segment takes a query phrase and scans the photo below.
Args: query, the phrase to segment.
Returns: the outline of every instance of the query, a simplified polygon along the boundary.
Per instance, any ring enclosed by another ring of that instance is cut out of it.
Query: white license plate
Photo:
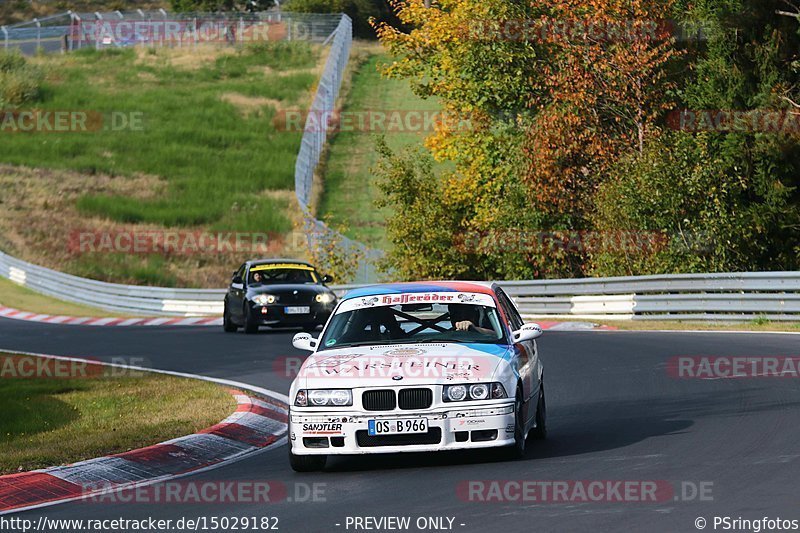
[[[424,433],[428,433],[428,422],[426,418],[407,418],[403,419],[394,419],[368,420],[368,434],[372,436],[401,434]]]
[[[310,306],[294,306],[292,307],[285,307],[285,314],[310,314]]]

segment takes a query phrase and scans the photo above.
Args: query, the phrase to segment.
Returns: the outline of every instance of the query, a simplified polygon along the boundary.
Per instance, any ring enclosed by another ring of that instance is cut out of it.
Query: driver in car
[[[263,280],[262,276],[260,272],[255,272],[252,277],[252,283],[255,284],[259,284],[263,282]]]
[[[484,328],[477,325],[480,319],[480,314],[479,310],[476,306],[467,304],[450,304],[448,307],[451,323],[456,331],[472,331],[486,335],[494,335],[497,333],[492,329]]]

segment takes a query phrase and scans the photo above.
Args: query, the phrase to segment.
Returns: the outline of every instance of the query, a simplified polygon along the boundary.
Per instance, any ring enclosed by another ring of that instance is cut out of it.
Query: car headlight
[[[328,304],[334,301],[335,297],[333,294],[329,293],[320,293],[322,294],[317,294],[315,297],[316,302],[326,304]]]
[[[259,305],[266,305],[271,304],[275,302],[277,298],[273,295],[263,294],[259,294],[252,298],[253,302]]]
[[[477,400],[498,399],[507,398],[506,392],[502,384],[498,382],[492,383],[480,383],[468,385],[467,384],[455,385],[448,385],[443,388],[443,402],[454,402],[470,400]]]
[[[326,407],[324,406],[343,407],[352,405],[352,391],[348,389],[316,389],[314,390],[299,390],[296,395],[294,405],[299,406]]]

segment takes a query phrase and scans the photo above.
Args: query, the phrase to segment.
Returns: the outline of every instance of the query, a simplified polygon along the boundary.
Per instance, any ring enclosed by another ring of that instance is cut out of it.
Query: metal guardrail
[[[553,318],[618,319],[750,320],[762,316],[771,320],[800,320],[800,272],[769,272],[759,273],[682,274],[652,276],[499,282],[515,301],[524,315]],[[124,285],[91,280],[59,272],[19,260],[0,252],[0,275],[40,293],[68,301],[126,314],[169,316],[213,316],[222,314],[222,300],[226,289],[177,289]],[[362,285],[341,285],[331,287],[339,295]]]
[[[63,300],[115,312],[136,315],[173,316],[217,316],[222,314],[224,289],[177,289],[137,286],[110,283],[78,277],[22,261],[0,252],[0,276],[31,289],[36,292]]]

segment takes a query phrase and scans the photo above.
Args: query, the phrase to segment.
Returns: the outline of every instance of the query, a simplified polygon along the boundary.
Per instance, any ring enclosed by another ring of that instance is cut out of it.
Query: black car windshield
[[[495,308],[489,306],[457,303],[433,303],[429,304],[410,304],[361,308],[337,313],[331,320],[322,337],[319,350],[333,349],[349,346],[376,344],[405,344],[427,342],[483,343],[495,344],[504,342],[505,338],[501,324]]]
[[[314,270],[309,267],[300,266],[302,267],[263,265],[258,265],[251,267],[248,282],[249,286],[280,284],[314,284],[318,283],[318,278]]]

